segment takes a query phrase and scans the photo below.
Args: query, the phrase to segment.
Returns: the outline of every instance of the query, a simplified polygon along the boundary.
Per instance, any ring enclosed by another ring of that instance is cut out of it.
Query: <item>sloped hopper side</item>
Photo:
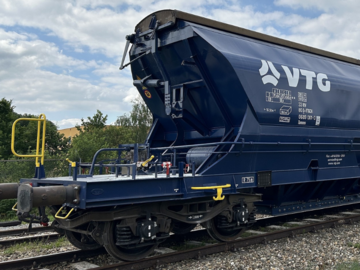
[[[226,57],[200,36],[193,32],[193,26],[187,22],[177,21],[181,28],[172,29],[171,36],[164,32],[159,33],[160,44],[165,44],[159,48],[155,54],[150,54],[142,57],[140,61],[135,61],[131,66],[134,81],[144,78],[150,74],[152,79],[158,79],[169,82],[169,97],[171,108],[171,113],[167,114],[165,108],[167,99],[164,86],[154,87],[148,85],[136,87],[154,116],[157,128],[152,129],[149,142],[153,146],[167,146],[165,142],[172,143],[176,141],[176,145],[212,142],[219,142],[232,128],[240,127],[248,105],[248,98],[234,69]],[[131,51],[131,60],[138,56],[138,49],[135,44]],[[185,35],[184,32],[190,32],[194,34]],[[180,40],[172,42],[176,38]]]

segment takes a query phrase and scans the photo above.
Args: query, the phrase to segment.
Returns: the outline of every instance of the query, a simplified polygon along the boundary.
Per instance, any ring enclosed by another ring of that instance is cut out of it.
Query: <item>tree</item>
[[[12,123],[16,117],[14,113],[14,108],[15,108],[12,104],[12,100],[9,101],[4,98],[3,97],[0,101],[0,159],[8,159],[12,154],[10,146],[11,144],[11,137]]]
[[[11,100],[9,101],[4,98],[0,101],[0,159],[10,159],[13,155],[11,151],[11,140],[12,126],[14,121],[19,118],[38,118],[38,116],[27,114],[22,115],[15,112]],[[37,134],[37,129],[38,123],[34,121],[20,121],[16,126],[15,133],[15,151],[20,154],[25,154],[36,150]],[[57,127],[51,121],[47,120],[46,122],[45,149],[50,155],[54,155],[66,150],[68,149],[67,141],[62,134],[57,133]]]
[[[152,123],[152,115],[141,97],[138,97],[133,103],[132,111],[128,114],[125,114],[117,119],[114,126],[106,126],[107,115],[104,116],[102,112],[98,110],[93,117],[89,117],[85,120],[81,118],[81,126],[75,126],[80,132],[80,134],[74,137],[69,152],[69,158],[72,160],[81,160],[83,162],[91,162],[94,155],[100,148],[117,148],[119,144],[141,143],[145,141],[147,134]],[[114,158],[117,154],[114,152],[106,152],[99,156],[98,160],[110,158]]]
[[[97,130],[102,129],[106,126],[107,116],[107,115],[104,116],[102,112],[98,110],[97,109],[97,113],[92,117],[87,117],[87,120],[81,119],[81,126],[78,126],[77,124],[76,128],[81,132],[79,133],[86,132],[91,132]],[[82,126],[83,128],[80,127]]]
[[[140,140],[145,140],[149,126],[149,119],[145,116],[147,112],[145,104],[141,103],[135,103],[132,111],[129,116],[125,115],[120,120],[118,119],[115,126],[106,126],[107,115],[104,116],[102,112],[98,110],[93,117],[87,117],[87,120],[81,119],[83,128],[80,125],[75,127],[80,131],[80,134],[74,137],[69,152],[69,158],[72,160],[81,160],[83,162],[91,162],[96,151],[102,148],[117,148],[121,144],[129,144],[137,142]],[[117,152],[105,152],[99,156],[98,160],[105,159],[115,158]]]
[[[153,119],[152,115],[145,103],[139,95],[133,102],[133,106],[132,110],[129,115],[125,114],[117,119],[115,123],[116,125],[128,128],[132,132],[133,136],[135,142],[139,143],[143,143],[146,139],[147,135],[152,123]]]
[[[102,148],[116,148],[122,141],[123,143],[125,137],[127,138],[131,137],[129,135],[125,135],[126,132],[117,127],[111,126],[106,126],[107,115],[104,116],[101,111],[97,110],[97,111],[93,117],[87,117],[87,120],[81,119],[81,126],[75,126],[81,133],[73,138],[69,154],[69,159],[78,161],[81,159],[82,162],[91,162],[96,151]],[[99,159],[103,159],[113,157],[115,156],[115,153],[107,152],[100,155]]]
[[[104,130],[98,129],[91,132],[85,131],[73,137],[70,150],[69,151],[69,156],[70,160],[74,161],[91,162],[96,151],[102,148],[108,148],[109,146],[104,135]]]
[[[29,152],[34,152],[36,149],[37,137],[38,121],[20,121],[16,127],[16,133],[15,148],[17,153],[21,154],[25,154]],[[45,144],[45,150],[48,154],[53,155],[58,154],[61,152],[65,152],[68,148],[68,142],[63,134],[58,133],[57,128],[55,124],[48,120],[46,121]],[[16,119],[17,118],[38,118],[38,116],[29,114],[24,114],[22,115],[17,115]],[[42,123],[41,126],[41,131],[40,140],[42,137]],[[40,149],[41,147],[41,140],[40,142]]]

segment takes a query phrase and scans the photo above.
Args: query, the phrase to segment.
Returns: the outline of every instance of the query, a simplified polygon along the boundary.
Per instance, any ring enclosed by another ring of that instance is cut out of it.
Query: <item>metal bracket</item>
[[[182,118],[183,116],[183,104],[184,88],[182,87],[178,88],[173,88],[172,95],[172,107],[172,118]]]

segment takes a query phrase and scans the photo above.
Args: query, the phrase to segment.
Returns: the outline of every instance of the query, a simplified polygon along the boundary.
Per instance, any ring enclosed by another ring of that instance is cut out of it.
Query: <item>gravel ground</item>
[[[28,228],[29,225],[27,224],[22,224],[20,225],[14,226],[4,227],[0,227],[0,231],[12,230],[17,229],[21,229]],[[39,224],[32,224],[33,229],[35,227],[41,227],[41,225]],[[50,224],[49,225],[50,227]]]
[[[53,234],[57,234],[56,232],[48,231],[49,232],[35,233],[31,233],[31,235],[27,235],[11,236],[0,236],[0,240],[5,240],[14,239],[25,238],[29,236],[37,236],[42,237],[40,236],[45,236]],[[6,227],[0,227],[0,231],[12,230],[19,229],[26,229],[28,228],[28,224],[21,224],[21,225]],[[33,224],[32,228],[37,227],[43,227],[39,224]]]
[[[306,233],[295,237],[273,241],[265,245],[255,245],[247,248],[243,248],[236,252],[229,252],[216,254],[205,257],[199,260],[190,260],[167,265],[159,269],[184,270],[219,269],[229,269],[233,270],[242,269],[252,270],[259,269],[269,269],[273,270],[284,269],[335,269],[338,264],[343,262],[360,261],[360,249],[353,246],[360,242],[360,224],[354,225],[345,225],[335,229],[328,229],[322,230],[316,233]]]
[[[360,261],[360,224],[353,225],[343,225],[339,228],[322,230],[315,233],[308,233],[285,239],[270,242],[265,245],[262,244],[240,249],[235,252],[229,252],[216,254],[202,258],[199,260],[189,260],[162,266],[158,269],[190,270],[213,269],[220,270],[227,269],[236,270],[245,269],[249,270],[262,269],[317,269],[321,270],[328,269],[335,269],[342,262]],[[65,245],[57,248],[42,250],[39,251],[31,250],[10,255],[4,254],[4,249],[0,249],[0,261],[11,260],[44,254],[49,254],[61,251],[75,250],[70,244],[65,243]],[[102,255],[86,261],[101,266],[116,263],[116,260],[107,255]],[[51,266],[46,266],[46,268],[51,270],[74,269],[69,262]]]

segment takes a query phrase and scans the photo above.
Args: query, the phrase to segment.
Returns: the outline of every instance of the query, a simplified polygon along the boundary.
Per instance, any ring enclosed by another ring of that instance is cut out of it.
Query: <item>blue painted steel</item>
[[[157,164],[146,173],[146,178],[136,177],[138,145],[123,145],[116,149],[101,149],[94,157],[89,177],[76,179],[82,186],[80,208],[87,208],[171,200],[182,200],[212,196],[207,191],[191,190],[191,187],[212,186],[231,184],[231,188],[222,190],[224,194],[249,193],[262,193],[265,200],[257,205],[267,213],[278,214],[285,204],[302,211],[313,205],[311,200],[334,201],[332,205],[344,203],[347,195],[355,200],[359,193],[360,164],[360,112],[357,105],[360,95],[359,66],[211,28],[178,19],[175,24],[169,24],[158,31],[156,26],[145,33],[137,32],[130,52],[131,68],[135,85],[154,116],[154,121],[145,144],[140,147],[146,148],[148,157],[153,154],[158,163],[169,161],[178,174],[160,178]],[[110,180],[93,175],[97,155],[102,151],[119,151],[134,149],[134,159],[132,164],[113,164],[117,175]],[[186,156],[196,152],[196,147],[211,147],[212,151],[196,157],[196,165],[190,159],[192,171],[183,175],[183,165],[186,161]],[[38,185],[70,184],[69,178],[36,179],[22,179]],[[132,166],[132,179],[122,180],[117,170],[123,166]],[[262,182],[258,180],[265,171],[272,176]]]
[[[45,171],[43,164],[39,164],[39,167],[36,167],[35,170],[35,174],[34,178],[40,179],[42,178],[46,178]]]

